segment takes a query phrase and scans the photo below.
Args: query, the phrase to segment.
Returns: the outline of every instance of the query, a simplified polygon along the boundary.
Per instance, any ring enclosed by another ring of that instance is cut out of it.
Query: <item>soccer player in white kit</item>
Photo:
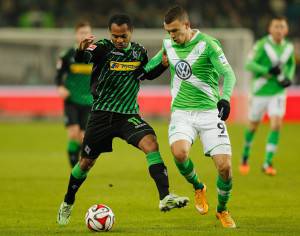
[[[282,125],[282,119],[285,113],[286,101],[286,97],[285,88],[290,86],[295,73],[295,61],[294,48],[291,42],[285,39],[288,32],[288,27],[286,19],[280,17],[276,17],[271,20],[269,27],[269,35],[268,35],[257,41],[247,61],[246,68],[253,74],[252,93],[249,115],[249,126],[245,133],[245,141],[240,168],[240,173],[245,175],[249,173],[250,167],[248,162],[250,154],[251,145],[256,131],[265,112],[267,112],[270,119],[270,130],[266,146],[265,158],[262,170],[265,174],[273,176],[276,175],[276,170],[273,165],[273,158],[276,151],[279,140],[280,129]]]
[[[195,205],[197,210],[202,214],[208,213],[208,205],[206,197],[206,185],[200,182],[192,161],[189,157],[189,151],[196,138],[199,136],[202,142],[205,155],[211,157],[218,171],[217,183],[218,199],[218,203],[216,216],[225,228],[235,228],[236,224],[227,210],[227,203],[229,199],[232,186],[231,153],[231,145],[224,121],[228,118],[230,110],[230,98],[236,79],[233,71],[226,58],[218,41],[212,37],[199,31],[198,29],[191,29],[188,15],[182,7],[178,6],[174,6],[166,13],[165,17],[164,28],[168,32],[168,36],[163,40],[162,50],[150,60],[144,69],[147,72],[159,64],[162,60],[170,66],[172,103],[171,108],[172,112],[171,119],[169,126],[169,141],[176,165],[181,173],[193,186],[195,190]],[[218,85],[221,74],[224,78],[224,83],[221,97]]]

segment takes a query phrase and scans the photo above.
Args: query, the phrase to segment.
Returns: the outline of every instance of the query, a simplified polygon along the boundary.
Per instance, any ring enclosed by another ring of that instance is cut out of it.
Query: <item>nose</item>
[[[122,43],[123,41],[124,40],[120,37],[117,38],[117,43]]]

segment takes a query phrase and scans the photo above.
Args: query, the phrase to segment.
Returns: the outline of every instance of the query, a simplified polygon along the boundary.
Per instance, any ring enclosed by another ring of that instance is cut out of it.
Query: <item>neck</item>
[[[284,39],[277,39],[272,36],[271,36],[273,40],[276,44],[281,44],[283,40]]]
[[[187,34],[186,39],[184,43],[186,43],[190,41],[193,37],[195,33],[191,28],[189,28]]]

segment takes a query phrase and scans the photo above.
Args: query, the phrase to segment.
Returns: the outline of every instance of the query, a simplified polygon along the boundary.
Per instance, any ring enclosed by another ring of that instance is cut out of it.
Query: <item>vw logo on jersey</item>
[[[176,74],[180,79],[185,80],[189,79],[192,74],[192,70],[190,65],[189,64],[189,63],[184,60],[181,60],[177,62],[175,66],[175,70]]]

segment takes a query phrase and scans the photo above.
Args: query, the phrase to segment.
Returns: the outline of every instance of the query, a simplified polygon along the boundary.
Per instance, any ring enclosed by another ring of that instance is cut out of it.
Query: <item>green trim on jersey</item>
[[[220,46],[220,43],[215,39],[205,34],[201,33],[197,30],[194,36],[189,42],[180,45],[176,43],[168,37],[163,42],[163,49],[149,61],[145,68],[146,71],[150,71],[151,69],[159,64],[162,58],[162,50],[166,52],[170,66],[171,78],[172,110],[173,111],[177,109],[184,110],[209,110],[217,108],[217,103],[221,98],[229,101],[235,82],[235,76]],[[220,75],[224,76],[223,95],[220,97],[218,84]]]
[[[270,35],[264,37],[256,42],[253,49],[250,54],[246,64],[246,69],[252,72],[253,76],[252,87],[252,93],[257,96],[272,96],[276,94],[280,94],[285,92],[285,89],[277,82],[280,80],[286,78],[293,80],[295,72],[296,62],[295,64],[294,48],[292,44],[288,41],[284,40],[279,44],[275,43]],[[282,74],[278,76],[273,76],[268,73],[269,69],[277,65],[281,66]]]
[[[95,96],[91,111],[97,111],[97,110],[113,112],[125,114],[139,114],[139,106],[137,102],[137,97],[140,87],[140,82],[137,78],[136,70],[148,59],[146,50],[140,44],[133,42],[130,43],[126,49],[122,50],[117,49],[110,40],[104,39],[99,41],[95,45],[97,46],[93,52],[96,54],[97,50],[97,47],[103,47],[104,52],[94,56],[99,58],[94,63],[95,70],[99,70],[96,80],[95,87]]]

